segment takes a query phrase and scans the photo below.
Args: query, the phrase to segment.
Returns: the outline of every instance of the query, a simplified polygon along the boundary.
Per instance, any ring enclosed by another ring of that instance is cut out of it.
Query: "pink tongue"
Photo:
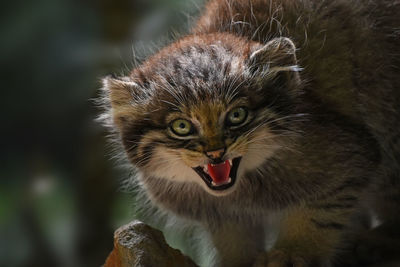
[[[209,174],[213,181],[217,184],[221,184],[226,182],[229,180],[229,176],[231,167],[228,160],[224,161],[226,162],[220,164],[214,165],[209,164],[207,165]]]

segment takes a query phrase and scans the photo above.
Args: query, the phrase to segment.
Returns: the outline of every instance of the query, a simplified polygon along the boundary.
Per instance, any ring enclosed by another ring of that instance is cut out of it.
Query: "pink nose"
[[[225,151],[225,149],[219,149],[217,150],[206,152],[206,155],[211,158],[221,158],[223,155]]]

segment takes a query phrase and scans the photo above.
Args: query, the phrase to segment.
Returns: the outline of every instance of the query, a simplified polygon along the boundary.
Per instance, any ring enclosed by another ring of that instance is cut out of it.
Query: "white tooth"
[[[229,159],[229,163],[232,167],[232,161],[233,160]]]
[[[203,166],[203,171],[206,173],[208,173],[208,169],[206,165]]]

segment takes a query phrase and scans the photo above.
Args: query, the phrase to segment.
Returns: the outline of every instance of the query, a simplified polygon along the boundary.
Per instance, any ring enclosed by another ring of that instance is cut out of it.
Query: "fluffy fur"
[[[340,252],[346,249],[347,239],[354,230],[354,218],[365,203],[371,204],[382,220],[396,220],[399,207],[400,152],[398,123],[400,115],[399,48],[399,24],[400,3],[396,1],[342,0],[329,1],[305,0],[300,1],[276,0],[213,0],[208,3],[191,34],[178,40],[145,61],[125,77],[104,78],[105,113],[102,118],[117,137],[124,149],[126,157],[138,169],[136,179],[150,201],[165,212],[202,226],[208,231],[217,256],[215,265],[222,266],[315,266],[330,266]],[[225,148],[221,161],[240,157],[236,183],[224,190],[215,190],[204,182],[193,168],[213,162],[206,153]],[[236,128],[226,123],[228,113],[236,107],[244,107],[248,113],[245,121]],[[194,132],[186,136],[176,136],[170,124],[177,119],[184,119],[192,124]],[[266,235],[271,229],[271,220],[277,222],[279,234],[273,248],[266,252]]]

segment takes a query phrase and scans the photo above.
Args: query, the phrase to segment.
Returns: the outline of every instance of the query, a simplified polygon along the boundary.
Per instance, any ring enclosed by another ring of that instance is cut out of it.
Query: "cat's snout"
[[[222,159],[223,155],[224,156],[226,148],[222,148],[220,149],[206,152],[207,157],[209,157],[209,158],[214,160],[218,159]]]

